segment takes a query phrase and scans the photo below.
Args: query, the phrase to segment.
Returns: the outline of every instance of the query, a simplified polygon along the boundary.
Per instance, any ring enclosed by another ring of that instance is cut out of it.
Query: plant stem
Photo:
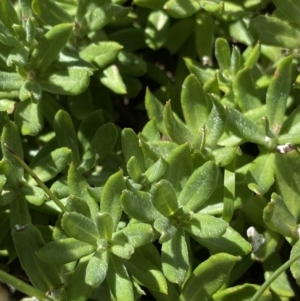
[[[255,294],[252,298],[251,301],[258,301],[260,296],[264,293],[264,292],[278,276],[290,267],[296,260],[300,259],[300,253],[293,257],[291,258],[287,261],[274,272],[263,284]]]
[[[15,151],[12,149],[5,143],[4,145],[7,150],[11,153],[20,164],[31,176],[37,183],[45,192],[55,203],[62,211],[62,212],[66,212],[66,208],[65,207],[60,201],[51,191],[38,177],[29,166],[25,163],[23,159],[17,155]]]
[[[53,299],[47,296],[43,293],[37,289],[33,287],[21,280],[1,270],[0,271],[0,280],[5,283],[12,286],[18,290],[19,291],[31,297],[33,296],[41,300],[53,301]]]

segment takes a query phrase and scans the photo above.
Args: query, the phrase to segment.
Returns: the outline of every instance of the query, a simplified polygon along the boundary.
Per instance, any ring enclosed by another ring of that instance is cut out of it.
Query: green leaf
[[[252,19],[250,23],[250,28],[256,31],[259,37],[261,44],[271,45],[286,48],[293,49],[299,47],[300,30],[281,20],[276,18],[262,15]],[[273,33],[276,32],[276,35]]]
[[[259,41],[253,48],[251,52],[246,59],[244,63],[244,67],[248,68],[250,69],[254,67],[260,57],[261,51],[261,45]]]
[[[145,101],[145,105],[149,119],[154,120],[159,131],[164,134],[168,134],[164,123],[163,110],[163,104],[156,98],[154,96],[150,91],[149,89],[146,90]]]
[[[154,206],[161,214],[165,216],[169,216],[173,214],[178,208],[178,205],[176,193],[171,183],[166,180],[162,180],[156,184],[153,185],[150,192],[152,196],[151,199]]]
[[[272,230],[281,234],[285,236],[294,237],[299,237],[297,221],[281,197],[274,192],[271,197],[271,200],[265,208],[263,212],[263,218],[266,225]]]
[[[41,234],[39,230],[34,226],[28,223],[24,228],[18,229],[17,224],[12,231],[12,235],[17,253],[22,266],[33,285],[38,289],[45,293],[50,290],[59,286],[61,282],[59,275],[54,262],[50,262],[46,263],[42,262],[36,257],[35,252],[39,249],[44,246],[44,242]]]
[[[39,134],[39,133],[42,129],[44,124],[44,120],[43,120],[41,103],[34,103],[30,98],[20,103],[19,103],[15,111],[14,115],[16,124],[17,124],[21,131],[22,135],[26,135],[35,136]]]
[[[135,279],[142,285],[148,288],[161,293],[166,294],[168,293],[168,286],[165,277],[158,267],[150,260],[152,259],[147,256],[143,250],[137,249],[130,259],[124,262],[127,269],[133,277]]]
[[[185,144],[179,146],[175,148],[167,158],[168,167],[164,175],[165,179],[171,183],[176,192],[181,191],[193,170],[193,164],[189,146],[186,142]]]
[[[63,229],[68,235],[80,241],[96,246],[97,244],[97,240],[99,236],[95,223],[90,219],[79,213],[75,212],[66,212],[63,216],[61,221]]]
[[[206,202],[214,190],[215,189],[218,177],[218,169],[215,163],[211,161],[204,164],[193,172],[193,173],[187,181],[182,191],[179,196],[178,201],[180,205],[185,207],[186,211],[187,210],[195,211]]]
[[[101,212],[97,213],[95,217],[95,221],[99,236],[101,239],[105,239],[109,240],[113,237],[112,236],[114,229],[114,225],[113,220],[110,214],[106,212],[102,213]]]
[[[239,137],[244,139],[244,140],[262,145],[266,145],[268,143],[267,136],[263,133],[262,129],[258,127],[255,123],[235,109],[227,107],[227,128]]]
[[[169,17],[164,11],[160,10],[154,10],[149,14],[145,30],[145,41],[146,43],[151,49],[156,50],[162,47],[164,43],[166,40],[168,31],[169,23]]]
[[[109,267],[107,275],[107,280],[111,293],[116,301],[130,301],[134,300],[133,289],[131,280],[121,258],[118,257],[110,253]]]
[[[57,57],[63,48],[64,48],[68,41],[70,36],[73,29],[73,24],[64,23],[66,24],[60,24],[55,26],[51,28],[39,42],[39,43],[32,53],[30,60],[29,59],[30,68],[40,71],[41,73],[45,71]]]
[[[172,112],[171,106],[171,102],[169,100],[164,107],[163,116],[168,135],[169,135],[172,140],[173,141],[179,144],[182,144],[186,142],[190,142],[193,141],[193,136],[192,134],[183,122]]]
[[[95,5],[94,1],[84,1],[80,0],[77,12],[77,20],[80,22],[80,26],[83,28],[87,27],[90,31],[97,31],[107,24],[111,19],[112,15],[111,6],[111,2],[106,0],[101,2],[96,5]]]
[[[121,75],[117,66],[115,65],[110,65],[110,66],[106,68],[98,75],[99,77],[100,82],[105,86],[114,92],[118,94],[126,94],[127,92],[126,86],[123,81]]]
[[[96,250],[96,247],[81,241],[79,241],[73,238],[66,238],[58,240],[49,243],[35,252],[39,260],[44,262],[49,263],[56,265],[61,265],[81,259],[83,257],[92,253]]]
[[[274,165],[275,157],[274,153],[261,153],[251,164],[249,168],[249,177],[251,177],[252,182],[252,178],[258,186],[254,192],[257,194],[261,194],[262,195],[266,193],[272,185],[274,182]],[[248,187],[252,190],[250,186]]]
[[[10,33],[14,35],[14,31],[12,27],[15,24],[19,24],[19,18],[17,14],[11,1],[9,0],[4,0],[0,2],[0,20],[4,25],[10,32]]]
[[[270,127],[277,135],[280,131],[281,125],[283,121],[288,97],[290,92],[291,84],[291,71],[293,57],[289,56],[281,60],[276,69],[273,77],[268,88],[266,99],[266,112]]]
[[[166,170],[168,166],[167,162],[161,157],[141,175],[144,177],[142,184],[152,183],[156,182],[162,177]]]
[[[85,200],[80,198],[73,195],[70,195],[67,200],[67,208],[68,212],[74,212],[74,211],[83,215],[89,218],[91,217],[90,210],[88,205],[85,201]],[[54,185],[51,187],[53,191],[53,186],[55,187],[55,183]],[[57,186],[59,185],[58,183]],[[69,195],[69,190],[68,193]]]
[[[20,193],[22,193],[27,201],[30,203],[36,205],[34,206],[39,206],[43,204],[46,200],[46,196],[44,190],[38,187],[34,186],[30,186],[26,184],[20,189]]]
[[[122,170],[121,170],[116,173],[109,177],[109,178],[103,188],[101,199],[100,207],[102,212],[106,212],[110,214],[113,220],[115,230],[120,219],[122,214],[121,195],[122,192],[125,188],[125,184]]]
[[[42,97],[42,91],[40,83],[36,81],[26,80],[21,87],[19,93],[19,97],[21,101],[25,101],[25,100],[29,99],[33,102],[36,103],[40,101]]]
[[[191,219],[186,221],[182,224],[182,227],[190,233],[197,237],[205,239],[221,237],[226,231],[228,226],[228,223],[221,219],[216,217],[200,213],[196,213],[198,214],[193,214]]]
[[[124,50],[118,54],[117,63],[117,65],[121,73],[126,75],[133,76],[141,76],[145,74],[147,70],[147,66],[144,60],[143,60],[138,56]]]
[[[31,166],[32,169],[42,182],[45,182],[55,177],[67,167],[71,160],[71,152],[69,148],[65,147],[62,147],[55,150],[48,154],[38,161],[32,165]]]
[[[31,218],[28,207],[28,203],[25,198],[24,196],[19,194],[13,198],[9,204],[10,208],[10,224],[11,228],[15,227],[17,225],[27,225],[32,224]]]
[[[291,272],[296,281],[299,286],[300,284],[300,264],[299,260],[296,260],[291,266]],[[300,240],[298,240],[293,246],[290,254],[290,258],[292,258],[296,256],[300,253]]]
[[[196,16],[195,33],[195,38],[196,46],[198,57],[201,62],[205,67],[205,65],[212,66],[213,62],[212,60],[214,41],[214,32],[215,32],[213,19],[210,14],[204,11],[200,11]]]
[[[168,0],[158,0],[154,2],[151,0],[134,0],[133,3],[138,6],[143,7],[149,8],[154,10],[157,9],[162,9],[164,5],[167,1]]]
[[[6,60],[7,66],[10,66],[15,65],[21,67],[25,66],[27,63],[29,55],[29,51],[28,47],[24,46],[19,46],[21,47],[14,48],[10,53]]]
[[[93,138],[91,142],[92,147],[94,148],[102,160],[108,154],[112,151],[114,147],[118,137],[118,132],[116,126],[112,123],[106,123],[98,129]]]
[[[122,231],[127,237],[129,244],[136,248],[140,247],[149,243],[153,241],[154,239],[154,232],[152,228],[149,224],[141,223],[129,223]]]
[[[12,149],[19,157],[23,159],[23,151],[21,139],[18,128],[15,123],[10,121],[5,124],[2,131],[1,140],[1,146],[3,157],[2,162],[1,160],[0,166],[1,174],[5,175],[9,182],[13,187],[18,188],[21,181],[23,180],[24,172],[23,168],[13,155],[5,146],[6,145]]]
[[[5,92],[9,92],[14,91],[12,92],[17,92],[17,97],[19,93],[19,90],[23,84],[24,80],[18,73],[13,73],[0,71],[0,91]],[[14,97],[12,96],[13,97],[8,97],[10,98]]]
[[[169,281],[181,285],[184,281],[190,265],[187,244],[185,234],[183,229],[177,227],[177,231],[174,234],[171,239],[166,242],[162,244],[162,267],[164,274]]]
[[[63,147],[67,147],[72,150],[72,160],[77,167],[80,163],[79,151],[78,147],[78,143],[74,126],[72,120],[70,116],[66,111],[60,110],[56,113],[56,114],[54,118],[53,127],[56,134],[56,138],[59,145],[59,146]]]
[[[173,222],[170,218],[160,217],[156,219],[153,225],[156,231],[160,233],[161,235],[159,239],[159,243],[163,244],[170,240],[173,237],[177,230],[177,226],[176,228],[173,224]]]
[[[116,242],[113,240],[110,245],[110,249],[109,247],[110,252],[119,257],[128,260],[134,252],[134,247],[131,245],[127,243],[124,243]]]
[[[143,222],[150,223],[162,215],[156,210],[151,201],[151,197],[149,193],[143,192],[137,192],[135,193],[128,190],[123,190],[121,197],[122,207],[126,214],[135,219]]]
[[[97,250],[93,255],[89,261],[86,269],[85,276],[85,283],[86,283],[94,288],[98,287],[105,279],[107,274],[108,266],[108,255],[107,251],[101,251]]]
[[[139,165],[143,172],[145,169],[145,161],[143,152],[140,146],[139,139],[139,137],[135,134],[133,130],[129,128],[126,128],[122,130],[121,138],[122,140],[122,150],[126,161],[127,161],[133,156],[135,157]]]
[[[291,23],[295,23],[299,26],[300,26],[300,22],[298,17],[300,12],[300,6],[298,1],[296,0],[286,0],[288,1],[280,0],[273,0],[274,3],[279,11],[283,13],[288,19]]]
[[[112,63],[117,59],[118,55],[123,48],[123,46],[118,43],[111,41],[102,41],[96,44],[91,44],[84,48],[79,53],[80,57],[87,61],[88,62],[93,63],[93,62],[101,69]]]
[[[99,210],[99,206],[96,202],[89,194],[87,190],[90,187],[83,176],[81,175],[74,165],[75,164],[71,164],[68,173],[67,181],[70,195],[72,195],[81,199],[84,200],[87,204],[89,208],[89,213],[93,220]]]
[[[290,211],[296,219],[298,221],[300,217],[300,210],[299,203],[300,191],[298,183],[299,183],[300,177],[299,173],[297,172],[300,167],[300,157],[298,152],[296,150],[288,152],[285,154],[276,153],[275,158],[275,178],[277,185],[277,190],[279,195],[283,198],[284,202]]]
[[[216,301],[229,301],[233,300],[246,301],[251,301],[253,297],[260,287],[261,286],[246,283],[246,284],[234,286],[235,287],[230,287],[219,291],[213,295],[213,300]],[[261,301],[270,301],[272,297],[272,293],[268,290],[266,290],[263,294],[258,300]]]
[[[166,40],[163,46],[169,50],[171,54],[177,53],[183,46],[187,40],[193,32],[194,23],[192,18],[184,18],[186,19],[178,20],[175,24],[171,24],[170,28],[169,28]],[[196,29],[198,32],[197,37],[202,35],[199,33],[199,29],[197,26]],[[198,38],[197,41],[199,40]],[[149,73],[149,68],[148,71]]]
[[[196,0],[169,0],[164,6],[164,8],[171,17],[176,18],[186,18],[192,15],[198,11],[201,7],[200,2]]]
[[[254,109],[260,106],[261,104],[260,97],[259,99],[259,94],[256,89],[253,82],[251,75],[251,70],[247,68],[244,68],[238,72],[234,78],[233,83],[233,90],[235,97],[237,103],[242,112],[246,112],[250,110]]]
[[[187,124],[188,128],[194,135],[198,134],[208,118],[209,113],[211,109],[211,103],[209,102],[200,82],[198,80],[194,74],[190,74],[184,81],[182,86],[181,99],[182,108],[186,124]]]
[[[286,272],[282,272],[271,284],[270,287],[273,292],[280,296],[288,298],[291,298],[295,296],[294,292],[291,286]],[[277,269],[281,267],[283,263],[278,252],[273,252],[267,259],[263,261],[263,266],[265,278],[266,282],[267,281]]]
[[[41,20],[46,24],[48,24],[54,26],[61,23],[71,23],[73,20],[69,14],[58,6],[56,3],[48,0],[33,0],[32,3],[32,9],[36,15],[38,15]]]
[[[84,275],[86,274],[86,270],[88,262],[89,262],[90,256],[87,256],[80,259],[75,269],[71,275],[70,276],[67,287],[67,300],[86,301],[90,296],[92,292],[93,288],[84,281]]]
[[[200,238],[199,236],[191,235],[194,239],[202,245],[210,250],[210,252],[215,253],[225,252],[237,256],[249,254],[252,251],[251,244],[246,240],[237,232],[229,226],[228,226],[224,235],[220,237],[212,238]]]
[[[182,292],[179,298],[180,301],[194,301],[204,299],[202,300],[208,299],[224,285],[231,270],[238,259],[237,257],[224,253],[218,253],[220,254],[213,255],[208,259],[200,264],[193,272],[183,287]]]
[[[140,176],[141,178],[142,172],[141,167],[136,158],[133,156],[128,160],[126,165],[127,171],[129,175],[135,182],[139,182]]]
[[[223,209],[222,218],[229,223],[231,220],[233,216],[234,212],[234,202],[236,198],[236,194],[235,190],[236,184],[235,163],[235,157],[229,165],[225,167],[224,174],[224,190]]]
[[[218,62],[219,66],[225,77],[227,77],[229,74],[231,62],[231,53],[229,45],[225,38],[217,38],[215,44],[215,55]]]
[[[85,91],[89,85],[89,80],[92,72],[82,68],[70,67],[65,70],[45,73],[41,76],[40,81],[39,81],[43,90],[54,94],[67,95],[77,95]]]

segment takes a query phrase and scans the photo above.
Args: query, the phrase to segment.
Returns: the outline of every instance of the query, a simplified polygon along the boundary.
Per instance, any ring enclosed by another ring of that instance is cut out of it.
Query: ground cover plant
[[[122,301],[145,300],[174,301],[212,300],[217,301],[298,300],[300,280],[300,187],[300,119],[299,94],[300,2],[295,0],[132,0],[0,0],[0,131],[1,135],[0,164],[0,281],[35,300],[62,301]]]

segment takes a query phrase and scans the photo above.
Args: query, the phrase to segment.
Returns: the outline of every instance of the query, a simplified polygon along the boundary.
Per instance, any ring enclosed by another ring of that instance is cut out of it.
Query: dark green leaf
[[[12,231],[12,235],[17,253],[22,266],[33,285],[40,290],[45,293],[50,290],[57,287],[61,284],[61,280],[58,273],[57,269],[54,265],[55,263],[51,261],[47,263],[42,262],[36,257],[35,252],[42,247],[43,247],[44,243],[42,236],[40,232],[35,226],[29,224],[24,226],[25,227],[20,229],[16,226],[23,226],[23,225],[15,225],[15,227]]]
[[[53,26],[62,23],[71,23],[73,20],[69,14],[58,6],[55,2],[47,0],[33,0],[32,3],[32,8],[35,14],[38,15],[41,20],[46,24],[52,25]]]
[[[70,148],[72,151],[72,160],[77,167],[80,163],[79,151],[78,147],[78,143],[74,126],[72,120],[70,116],[66,111],[60,110],[55,114],[53,125],[56,134],[56,138],[58,142],[59,146],[63,147],[64,146]]]
[[[2,0],[4,1],[0,1],[0,20],[9,31],[13,34],[14,34],[14,31],[12,27],[15,24],[19,24],[19,18],[17,14],[11,1],[9,0]]]
[[[133,277],[140,283],[144,286],[150,289],[166,294],[168,293],[168,289],[167,282],[163,274],[160,270],[151,260],[145,253],[138,249],[131,257],[129,260],[124,262],[125,266]]]
[[[290,23],[296,23],[299,27],[300,25],[299,17],[300,10],[300,6],[298,1],[296,0],[286,0],[288,1],[280,0],[273,0],[274,3],[279,10],[280,11],[292,22]]]
[[[171,17],[176,18],[185,18],[190,16],[197,12],[201,7],[199,1],[195,0],[169,0],[164,6],[164,8]]]

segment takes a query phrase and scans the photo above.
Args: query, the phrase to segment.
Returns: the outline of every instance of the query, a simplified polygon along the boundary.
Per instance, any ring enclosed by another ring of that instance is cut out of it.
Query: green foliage
[[[300,291],[294,285],[300,285],[299,247],[300,199],[299,96],[300,78],[298,65],[300,44],[299,2],[295,0],[247,0],[243,1],[171,0],[135,0],[131,3],[123,0],[17,0],[0,0],[0,229],[1,280],[31,297],[51,301],[113,301],[156,300],[160,301],[225,300],[291,300]],[[255,261],[261,264],[262,276],[250,268]],[[22,275],[12,262],[17,259],[21,263]],[[286,275],[290,267],[294,283]]]

